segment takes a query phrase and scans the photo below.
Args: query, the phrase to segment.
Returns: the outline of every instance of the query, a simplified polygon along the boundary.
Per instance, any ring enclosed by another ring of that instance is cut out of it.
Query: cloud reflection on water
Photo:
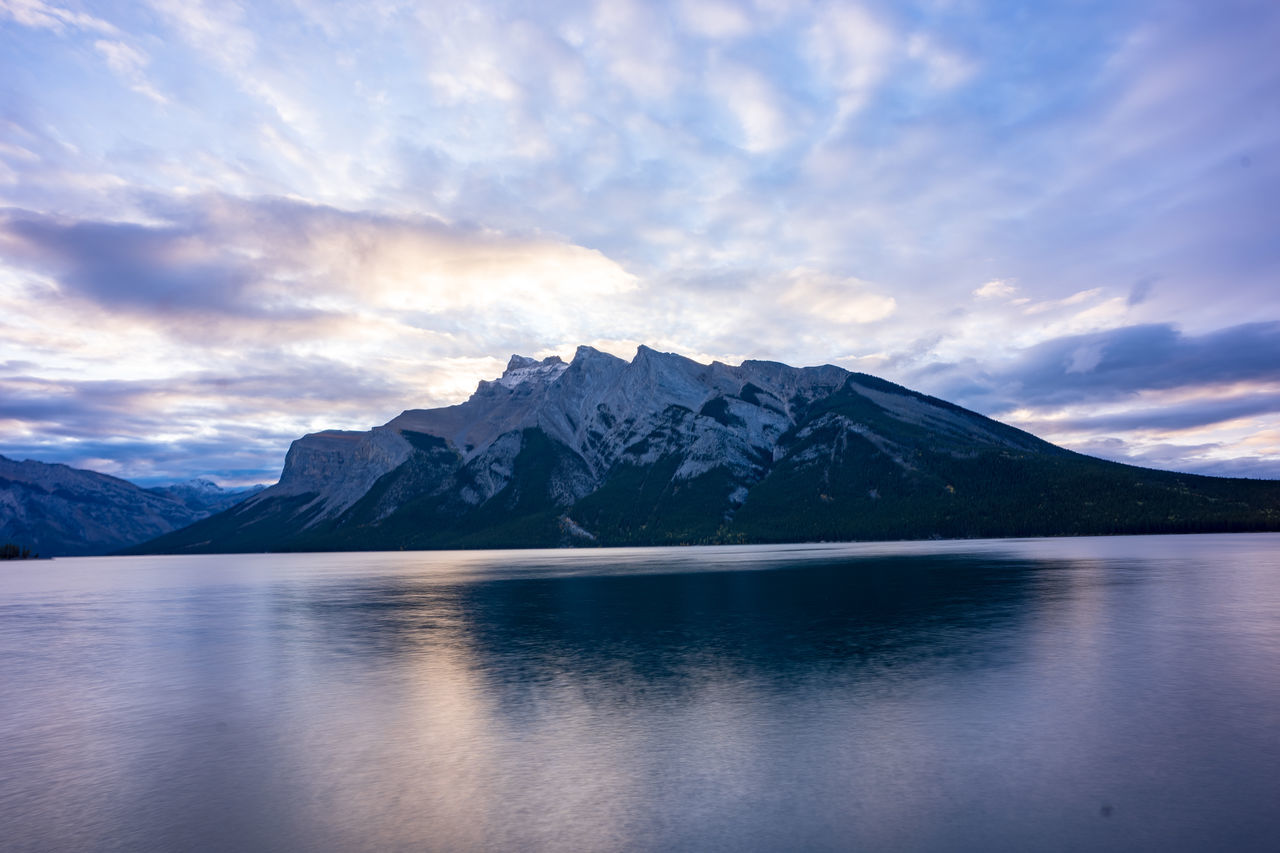
[[[1203,849],[1221,839],[1235,849],[1261,849],[1275,831],[1275,708],[1280,706],[1280,589],[1275,534],[792,547],[409,554],[321,554],[62,560],[0,578],[0,679],[18,697],[0,709],[0,815],[16,850],[65,848],[393,850],[556,849]]]

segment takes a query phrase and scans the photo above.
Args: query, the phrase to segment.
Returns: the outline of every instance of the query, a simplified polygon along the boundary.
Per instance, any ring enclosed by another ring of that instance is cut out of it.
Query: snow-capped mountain
[[[708,364],[641,346],[631,362],[582,346],[571,361],[513,356],[501,378],[482,382],[467,402],[445,408],[409,410],[369,432],[322,431],[294,441],[278,483],[221,514],[145,546],[153,550],[251,550],[707,542],[1118,532],[1144,530],[1259,528],[1280,526],[1280,484],[1178,475],[1124,466],[1075,454],[965,409],[867,375],[832,366],[798,368],[766,361]]]
[[[14,543],[44,557],[107,554],[191,524],[246,497],[253,490],[224,490],[208,481],[188,488],[185,484],[161,489],[144,489],[125,480],[91,471],[29,460],[19,462],[0,455],[0,543]]]
[[[147,489],[147,491],[163,496],[182,504],[194,511],[201,517],[220,512],[256,493],[264,489],[263,484],[242,488],[226,488],[204,478],[198,478]]]

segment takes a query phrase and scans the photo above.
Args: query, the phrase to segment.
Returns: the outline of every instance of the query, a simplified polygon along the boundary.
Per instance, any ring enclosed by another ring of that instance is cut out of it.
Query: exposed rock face
[[[148,491],[119,478],[58,464],[48,464],[29,460],[20,462],[0,456],[0,543],[11,542],[46,557],[110,553],[185,526],[229,506],[249,494],[249,490],[223,490],[206,480]]]
[[[1280,493],[1275,490],[1223,503],[1186,485],[1240,482],[1143,471],[1074,454],[972,412],[869,376],[830,366],[799,368],[765,361],[709,365],[642,346],[630,362],[585,346],[569,361],[513,356],[501,378],[482,382],[467,402],[439,409],[411,410],[368,432],[323,432],[301,437],[290,447],[280,482],[225,513],[151,545],[156,550],[372,548],[795,540],[799,539],[1118,532],[1115,493],[1149,509],[1136,514],[1146,530],[1166,510],[1211,526],[1245,519],[1254,527],[1280,524]],[[1089,487],[1112,494],[1100,502],[1076,500]]]
[[[599,488],[617,464],[646,466],[675,453],[683,459],[674,478],[686,481],[723,466],[746,484],[762,477],[780,436],[794,425],[798,409],[839,387],[851,374],[836,367],[796,369],[764,362],[748,362],[739,368],[721,364],[704,365],[681,356],[640,347],[632,363],[584,345],[567,365],[556,355],[540,361],[515,354],[497,381],[482,381],[473,396],[461,405],[439,409],[406,411],[386,425],[364,432],[325,431],[298,438],[289,450],[279,483],[253,500],[313,493],[308,527],[339,516],[362,498],[378,479],[404,464],[414,449],[408,433],[440,438],[456,454],[459,496],[472,506],[487,501],[510,483],[524,430],[537,429],[578,457],[579,464],[565,470],[552,485],[560,503],[567,504]]]
[[[366,432],[330,431],[310,434],[295,441],[290,447],[279,482],[266,491],[268,497],[312,493],[320,495],[318,507],[326,517],[339,513],[363,496],[379,477],[403,463],[412,452],[412,446],[398,430],[381,427]]]

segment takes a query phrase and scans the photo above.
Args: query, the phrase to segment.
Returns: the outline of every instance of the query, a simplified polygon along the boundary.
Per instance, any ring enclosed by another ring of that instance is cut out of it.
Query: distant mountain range
[[[261,485],[239,488],[228,488],[220,486],[210,480],[198,478],[163,486],[146,489],[148,492],[166,497],[187,507],[203,517],[222,511],[263,490],[267,486]]]
[[[0,455],[0,544],[9,543],[46,557],[107,554],[172,531],[226,509],[263,488],[224,489],[207,480],[197,480],[148,490],[119,478],[58,464],[48,464],[29,460],[20,462]]]
[[[764,361],[708,365],[641,346],[632,362],[582,346],[570,362],[513,356],[501,378],[482,383],[467,402],[443,408],[410,411],[366,432],[327,431],[303,436],[290,446],[279,482],[229,509],[132,549],[137,553],[771,542],[826,540],[1028,536],[1280,529],[1280,482],[1187,475],[1133,467],[1076,454],[963,408],[865,374],[828,366],[800,368]]]

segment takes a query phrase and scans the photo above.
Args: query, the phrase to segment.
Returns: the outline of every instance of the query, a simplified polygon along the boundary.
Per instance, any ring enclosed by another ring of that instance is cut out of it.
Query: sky
[[[457,403],[514,354],[570,357],[580,343],[630,358],[640,343],[705,361],[778,360],[794,365],[839,364],[953,401],[1075,450],[1157,468],[1238,476],[1280,478],[1280,5],[1273,1],[865,2],[734,0],[476,3],[0,0],[0,455],[81,466],[150,484],[203,476],[230,486],[275,481],[290,441],[311,430],[370,428],[405,410]]]

